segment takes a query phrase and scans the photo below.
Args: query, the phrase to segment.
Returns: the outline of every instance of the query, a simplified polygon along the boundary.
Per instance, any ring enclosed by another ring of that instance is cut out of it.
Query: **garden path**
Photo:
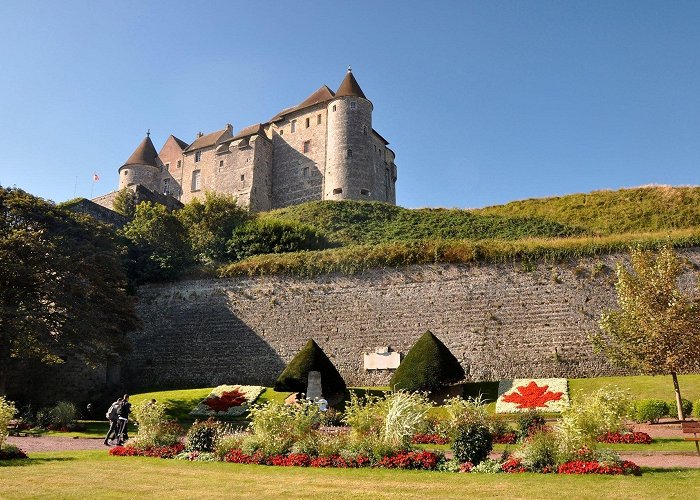
[[[11,436],[7,439],[7,443],[17,446],[28,454],[34,452],[61,451],[108,449],[103,443],[103,438],[79,438],[57,437],[21,437]]]

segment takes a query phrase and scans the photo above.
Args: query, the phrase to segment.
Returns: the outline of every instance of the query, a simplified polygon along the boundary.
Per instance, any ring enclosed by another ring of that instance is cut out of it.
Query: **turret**
[[[373,106],[364,94],[349,67],[346,76],[328,106],[327,131],[327,155],[323,199],[328,200],[352,199],[357,200],[377,200],[372,190],[375,185],[375,175],[372,155],[372,114]]]
[[[119,170],[119,189],[136,185],[141,185],[155,192],[160,192],[160,168],[158,164],[158,155],[154,146],[150,138],[150,132],[147,135]]]

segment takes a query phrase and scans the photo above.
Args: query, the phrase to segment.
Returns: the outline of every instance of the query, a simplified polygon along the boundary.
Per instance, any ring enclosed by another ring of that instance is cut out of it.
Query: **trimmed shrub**
[[[275,254],[308,250],[321,250],[331,246],[326,237],[310,226],[301,223],[269,219],[261,219],[248,222],[234,230],[233,234],[227,245],[227,252],[229,257],[235,260],[241,260],[254,255],[265,254]]]
[[[410,391],[435,390],[446,384],[460,380],[465,376],[464,370],[456,358],[442,342],[429,331],[426,331],[409,351],[391,378],[390,385],[396,389],[401,389]]]
[[[308,384],[308,375],[310,371],[319,371],[321,375],[322,392],[327,397],[346,391],[346,385],[338,371],[323,351],[314,340],[310,339],[307,343],[292,360],[278,378],[273,389],[282,392],[286,391],[301,392],[306,392]]]
[[[493,447],[491,434],[488,427],[480,425],[471,425],[461,427],[456,431],[451,443],[451,447],[454,453],[454,457],[461,463],[469,462],[476,466],[487,458]]]
[[[647,399],[634,402],[633,416],[634,422],[641,423],[647,422],[652,423],[658,423],[659,419],[669,412],[669,407],[664,401],[657,399]]]
[[[692,402],[682,397],[681,403],[683,412],[685,417],[692,415],[693,406]],[[668,403],[668,415],[673,418],[678,418],[677,404],[675,400]]]
[[[202,452],[213,452],[222,424],[212,419],[204,421],[196,421],[189,430],[186,436],[185,447],[185,451],[191,452],[195,451]]]

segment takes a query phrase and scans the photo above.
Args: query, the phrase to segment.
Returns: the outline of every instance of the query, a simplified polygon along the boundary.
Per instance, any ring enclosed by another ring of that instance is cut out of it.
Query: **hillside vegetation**
[[[597,191],[585,194],[575,194],[558,197],[522,200],[476,210],[471,213],[483,216],[499,216],[535,218],[583,228],[590,234],[607,235],[634,232],[652,232],[695,227],[700,226],[700,187],[649,186],[612,191]]]
[[[343,247],[321,251],[258,255],[220,268],[220,276],[285,273],[308,276],[333,272],[354,273],[373,268],[435,263],[455,263],[550,260],[555,261],[627,250],[631,245],[654,249],[667,242],[677,247],[700,246],[700,187],[681,187],[652,186],[513,202],[504,205],[472,210],[444,209],[408,209],[375,202],[313,202],[277,210],[260,215],[265,221],[270,219],[306,224],[326,233],[328,239]]]

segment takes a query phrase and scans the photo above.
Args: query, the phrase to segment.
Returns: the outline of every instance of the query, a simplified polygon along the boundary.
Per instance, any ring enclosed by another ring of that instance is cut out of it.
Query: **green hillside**
[[[472,211],[476,214],[484,216],[532,217],[578,227],[584,228],[591,234],[607,235],[634,232],[651,232],[695,227],[700,226],[700,187],[685,187],[651,186],[610,191],[597,191],[585,194],[576,194],[557,197],[524,200]]]
[[[408,209],[377,202],[333,201],[317,201],[289,207],[266,213],[262,217],[305,223],[323,231],[333,240],[344,245],[357,244],[374,244],[429,239],[464,239],[475,240],[492,239],[553,238],[573,236],[583,233],[583,230],[572,225],[563,224],[539,217],[476,214],[470,211],[454,209]]]

